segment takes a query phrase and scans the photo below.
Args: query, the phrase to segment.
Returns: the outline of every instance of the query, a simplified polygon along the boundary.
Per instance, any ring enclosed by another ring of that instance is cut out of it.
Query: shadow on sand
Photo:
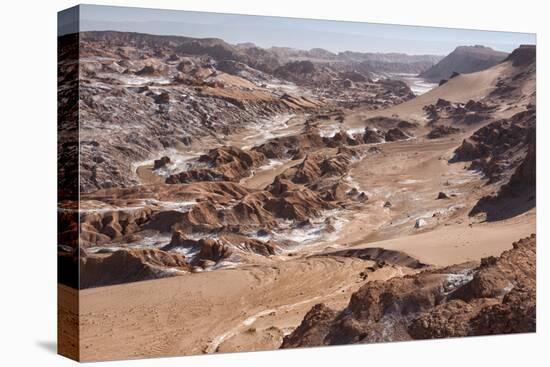
[[[469,214],[470,216],[485,212],[487,222],[493,222],[511,218],[521,214],[535,207],[536,207],[536,198],[534,190],[527,190],[529,191],[518,197],[512,198],[505,200],[498,200],[498,198],[492,197],[488,197],[485,199],[481,199],[474,207]]]

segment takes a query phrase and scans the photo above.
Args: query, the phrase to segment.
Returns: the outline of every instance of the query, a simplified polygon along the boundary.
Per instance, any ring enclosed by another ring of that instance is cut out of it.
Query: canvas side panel
[[[75,360],[79,360],[79,248],[78,244],[79,232],[79,181],[78,172],[79,150],[78,88],[79,84],[79,7],[74,7],[58,13],[58,143],[57,147],[58,175],[58,242],[57,246],[58,292],[58,353]]]

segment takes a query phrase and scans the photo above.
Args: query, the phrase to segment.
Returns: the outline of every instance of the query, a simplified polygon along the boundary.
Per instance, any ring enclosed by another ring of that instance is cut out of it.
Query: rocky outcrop
[[[211,260],[217,262],[221,260],[229,257],[232,253],[232,249],[227,245],[213,239],[202,239],[198,241],[198,246],[200,246],[200,251],[198,256],[200,259]]]
[[[220,241],[230,244],[234,247],[242,251],[250,253],[268,257],[276,254],[280,251],[279,244],[272,240],[263,241],[247,237],[248,236],[232,233],[225,233],[219,237]],[[260,232],[267,236],[270,234],[268,233],[263,233],[261,229]]]
[[[373,144],[380,143],[384,142],[384,135],[377,128],[376,130],[372,128],[366,127],[365,130],[363,139],[365,144]]]
[[[535,185],[536,187],[536,140],[534,134],[527,138],[530,142],[524,159],[514,172],[508,183],[503,186],[499,192],[499,196],[504,197],[515,196],[527,190],[533,195],[536,195]]]
[[[143,67],[143,68],[136,72],[136,75],[141,76],[161,76],[162,74],[162,72],[157,68],[152,65],[147,65]]]
[[[278,218],[298,221],[305,221],[312,217],[317,217],[321,215],[322,211],[335,208],[334,205],[322,199],[319,194],[306,188],[300,188],[299,190],[282,192],[282,194],[269,200],[265,203],[264,208]]]
[[[374,268],[380,268],[387,265],[392,265],[414,269],[418,269],[427,268],[428,266],[417,259],[401,251],[391,250],[378,247],[365,247],[367,248],[336,250],[338,251],[328,252],[320,256],[331,256],[356,257],[365,260],[376,261]]]
[[[438,125],[434,127],[433,127],[431,131],[426,136],[430,139],[437,139],[445,137],[451,135],[459,133],[461,130],[457,128],[450,126],[442,125]]]
[[[434,338],[501,333],[534,332],[536,323],[535,291],[535,235],[512,244],[513,248],[500,256],[483,259],[480,265],[469,263],[438,269],[425,270],[413,275],[382,281],[369,281],[353,294],[347,307],[342,311],[334,311],[321,304],[310,310],[298,328],[284,339],[282,348]]]
[[[290,335],[283,338],[283,343],[281,348],[292,348],[304,346],[310,346],[323,345],[324,339],[330,330],[331,322],[336,316],[337,312],[322,304],[317,304],[307,313],[299,326]]]
[[[324,155],[317,154],[307,155],[301,163],[291,168],[286,170],[281,174],[281,178],[289,180],[297,184],[311,184],[316,182],[323,178],[335,176],[342,176],[348,172],[351,161],[351,154],[348,152],[343,152],[326,158]]]
[[[278,68],[274,71],[274,75],[280,78],[295,82],[302,83],[309,78],[311,78],[314,73],[316,69],[315,65],[310,61],[304,60],[306,61],[296,61],[290,62]]]
[[[128,236],[140,230],[141,226],[149,220],[153,212],[151,208],[130,208],[125,210],[121,210],[116,208],[100,210],[88,210],[83,212],[80,216],[80,230],[79,237],[81,246],[86,247],[105,244],[119,241]]]
[[[409,136],[403,132],[400,128],[392,128],[385,133],[385,138],[386,142],[391,142],[409,139],[411,137]]]
[[[529,287],[527,288],[514,288],[504,297],[502,302],[483,308],[471,321],[471,329],[470,334],[475,335],[491,335],[515,333],[527,333],[536,331],[536,296],[535,287]]]
[[[471,216],[477,215],[485,212],[487,220],[495,220],[516,215],[535,207],[536,203],[536,143],[534,133],[527,139],[530,140],[525,157],[517,167],[511,176],[508,182],[501,186],[499,190],[494,194],[482,197],[471,210],[469,214]]]
[[[277,226],[276,216],[266,208],[266,203],[273,199],[273,197],[268,191],[259,191],[247,195],[232,207],[222,211],[220,216],[223,218],[225,223],[232,225],[248,226],[254,228],[260,227],[265,228],[273,228]]]
[[[293,183],[289,180],[284,178],[280,175],[277,175],[274,180],[269,186],[264,189],[276,196],[279,196],[284,193],[298,190],[299,186]]]
[[[177,248],[189,248],[193,247],[197,245],[197,241],[188,238],[182,231],[177,230],[172,233],[171,241],[166,245],[161,248],[161,250],[166,251],[170,251]]]
[[[518,159],[526,152],[528,144],[529,136],[534,135],[535,127],[535,111],[531,109],[516,114],[510,118],[496,121],[485,126],[477,130],[468,138],[463,141],[460,147],[455,150],[455,154],[452,161],[472,161],[470,169],[479,169],[485,173],[493,182],[501,178],[503,174],[508,175],[512,174],[512,169],[516,166]]]
[[[398,97],[400,97],[402,102],[415,98],[416,96],[405,82],[400,80],[388,79],[380,79],[379,82],[384,88],[385,90],[383,94],[391,95],[392,94]],[[382,97],[382,95],[378,93],[377,97]]]
[[[270,159],[274,159],[291,158],[296,151],[307,152],[310,150],[320,148],[326,146],[326,144],[321,136],[316,132],[309,132],[309,133],[297,135],[285,136],[272,139],[252,149],[263,154]]]
[[[208,181],[236,181],[236,179],[229,177],[225,175],[221,172],[215,169],[203,168],[197,168],[170,175],[165,181],[168,184],[177,184],[197,182]]]
[[[170,157],[164,156],[159,159],[154,161],[153,169],[156,170],[162,168],[171,163]]]
[[[301,221],[320,216],[324,210],[336,208],[334,204],[324,198],[321,191],[317,192],[293,182],[283,174],[275,178],[273,183],[264,190],[245,193],[230,200],[224,200],[223,204],[210,199],[198,201],[188,211],[182,212],[174,210],[167,210],[153,214],[143,227],[145,229],[155,230],[165,233],[179,230],[183,233],[199,232],[208,233],[216,233],[232,228],[239,227],[238,233],[255,230],[259,228],[270,229],[279,226],[278,220],[285,219]],[[325,172],[329,177],[339,171],[339,161],[334,162],[330,161],[320,168],[321,173]],[[320,165],[324,160],[319,162]]]
[[[193,168],[182,172],[171,175],[166,179],[166,183],[171,184],[196,182],[205,181],[237,181],[249,175],[252,169],[264,163],[266,158],[264,154],[256,151],[247,151],[231,146],[223,146],[221,147],[212,149],[206,154],[199,157],[197,161],[197,168]]]
[[[80,255],[80,288],[87,288],[154,279],[177,275],[180,272],[185,272],[189,271],[189,266],[184,256],[175,253],[171,253],[156,249],[140,249],[136,248],[132,249],[128,248],[119,250],[111,254],[106,255],[100,254],[93,254],[86,256]]]
[[[399,128],[407,132],[411,132],[419,126],[419,124],[415,122],[411,122],[398,117],[394,115],[395,116],[390,117],[386,116],[377,116],[369,118],[364,121],[368,128],[373,129],[384,129]]]
[[[442,192],[439,192],[437,198],[435,199],[440,200],[445,199],[449,199],[449,197],[446,193]]]
[[[231,146],[223,146],[223,147],[211,149],[208,153],[199,157],[198,162],[202,163],[214,168],[227,177],[235,180],[249,175],[251,169],[265,163],[265,155],[255,151],[247,151]]]
[[[505,61],[511,61],[513,66],[518,67],[533,64],[536,62],[536,45],[519,45],[521,46],[513,50],[511,54],[507,57]]]
[[[512,244],[514,249],[506,251],[498,258],[493,257],[484,259],[470,282],[465,284],[450,296],[453,300],[417,317],[410,325],[409,330],[413,338],[430,338],[529,332],[534,332],[536,328],[535,282],[536,276],[536,248],[535,235]]]
[[[468,303],[462,300],[453,300],[437,306],[431,311],[423,314],[415,318],[408,327],[408,333],[415,339],[428,339],[467,336],[471,334],[472,326],[468,321],[474,317],[485,307],[489,307],[499,302],[494,299],[482,299]]]
[[[470,100],[466,103],[458,103],[439,98],[436,103],[424,106],[423,108],[431,125],[441,120],[449,120],[455,124],[463,124],[468,125],[477,124],[490,119],[492,113],[495,109],[495,105],[479,101]]]
[[[197,257],[188,260],[192,266],[202,265],[206,261],[215,264],[220,261],[227,259],[233,254],[236,249],[253,254],[264,256],[270,256],[276,254],[279,249],[278,244],[270,240],[264,242],[256,239],[252,239],[244,235],[238,233],[234,233],[228,230],[230,229],[238,231],[239,227],[234,227],[218,234],[216,238],[205,238],[197,240],[189,239],[182,232],[177,230],[173,233],[171,242],[162,248],[163,251],[171,251],[181,249],[190,249],[198,252]]]

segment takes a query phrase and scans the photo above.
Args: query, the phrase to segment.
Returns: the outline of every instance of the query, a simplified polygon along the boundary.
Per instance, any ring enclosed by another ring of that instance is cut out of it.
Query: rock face
[[[528,142],[527,153],[521,162],[517,167],[511,176],[508,182],[501,186],[499,190],[495,193],[481,198],[469,214],[472,216],[482,213],[486,214],[488,220],[503,218],[518,214],[535,206],[536,202],[536,141],[534,131],[527,137]]]
[[[472,161],[470,169],[479,169],[485,173],[493,182],[499,179],[504,175],[511,175],[513,170],[520,158],[525,156],[528,146],[529,136],[534,136],[535,130],[536,113],[534,109],[529,109],[516,114],[509,119],[498,120],[479,129],[468,138],[464,140],[460,147],[455,150],[455,155],[451,161]]]
[[[536,195],[535,185],[536,187],[536,140],[533,133],[527,140],[530,140],[526,155],[521,164],[517,168],[511,177],[508,183],[501,188],[500,195],[505,196],[512,196],[520,194],[525,190],[530,191],[531,195]]]
[[[508,55],[507,53],[496,51],[488,47],[478,45],[474,46],[460,46],[436,64],[420,74],[421,77],[434,82],[438,82],[442,79],[448,79],[452,76],[453,72],[464,73],[471,73],[483,70],[493,66],[503,61]]]
[[[523,66],[536,63],[536,45],[520,45],[520,47],[513,50],[513,51],[506,59],[506,61],[512,61],[513,66]]]
[[[483,259],[480,265],[469,263],[438,269],[426,270],[416,274],[386,281],[370,281],[353,294],[347,307],[342,311],[334,311],[320,304],[310,310],[298,328],[284,339],[282,348],[434,338],[505,333],[534,332],[536,325],[535,284],[536,239],[533,235],[513,244],[513,249],[504,252],[499,258],[492,257]]]

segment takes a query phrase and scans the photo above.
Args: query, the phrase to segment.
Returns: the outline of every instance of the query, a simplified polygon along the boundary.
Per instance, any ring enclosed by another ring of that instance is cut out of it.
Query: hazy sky
[[[523,43],[535,44],[535,35],[527,33],[501,32],[443,28],[391,25],[367,23],[256,16],[139,8],[80,5],[80,31],[107,30],[127,31],[166,35],[180,35],[199,38],[210,37],[220,38],[230,43],[251,42],[261,47],[281,46],[302,49],[323,48],[333,52],[347,51],[372,52],[399,52],[411,54],[433,54],[444,55],[450,53],[456,46],[481,44],[495,49],[509,52]],[[66,13],[59,16],[60,34],[71,32],[70,21],[71,13]]]

